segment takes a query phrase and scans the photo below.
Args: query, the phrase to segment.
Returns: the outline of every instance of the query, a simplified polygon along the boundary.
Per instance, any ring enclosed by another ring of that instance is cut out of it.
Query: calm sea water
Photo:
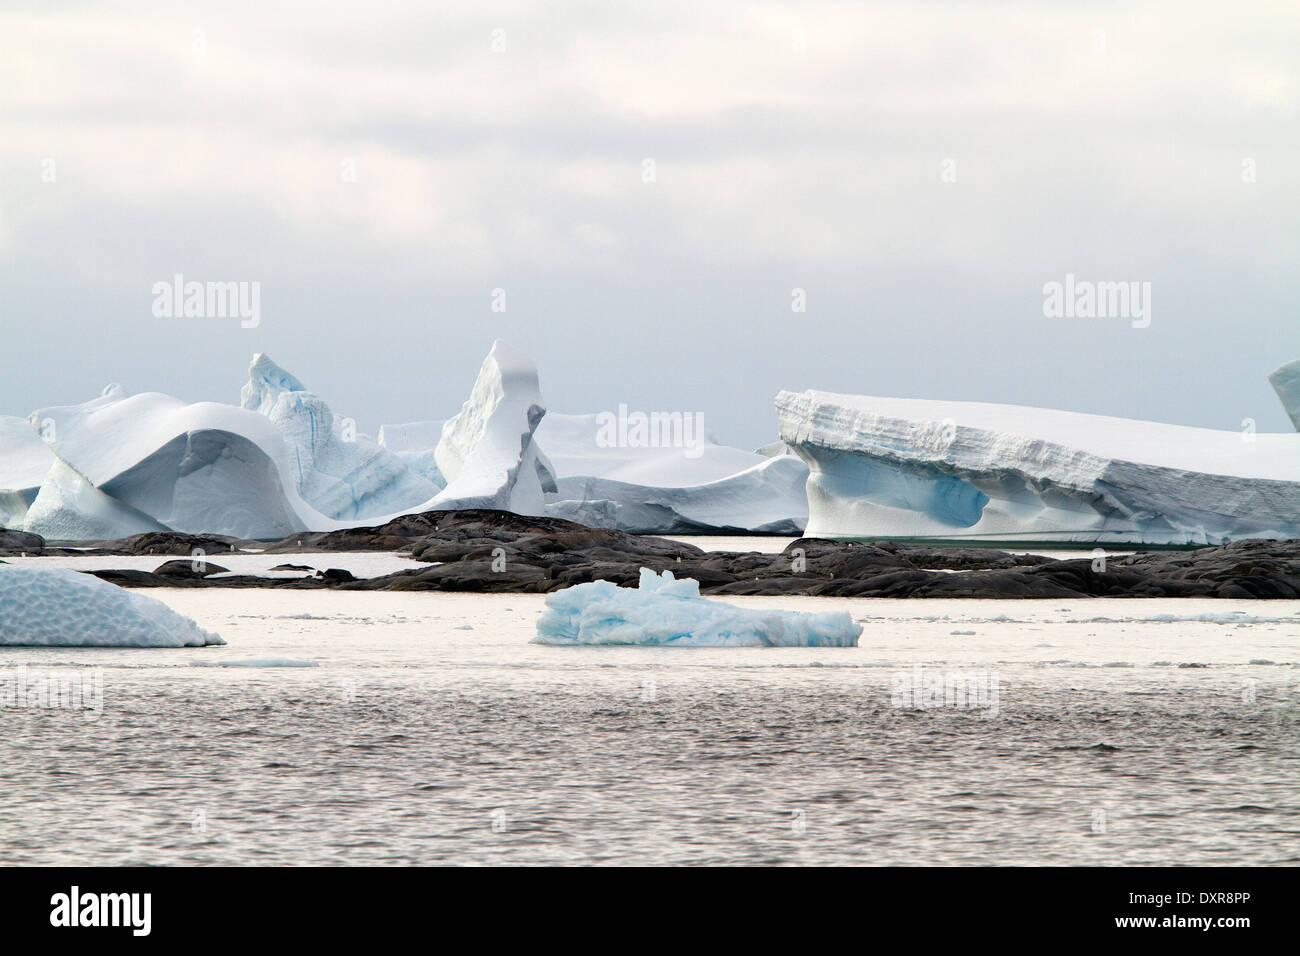
[[[859,649],[558,648],[529,645],[541,596],[316,592],[156,590],[148,592],[227,638],[227,647],[176,650],[0,649],[0,681],[44,673],[100,674],[104,696],[100,715],[35,707],[0,707],[0,862],[8,864],[412,863],[881,864],[1295,864],[1300,850],[1300,603],[1149,600],[979,601],[741,598],[735,603],[806,610],[847,607],[866,627]],[[918,677],[951,676],[985,693],[980,708],[904,699]],[[207,666],[252,659],[313,661],[316,667]]]

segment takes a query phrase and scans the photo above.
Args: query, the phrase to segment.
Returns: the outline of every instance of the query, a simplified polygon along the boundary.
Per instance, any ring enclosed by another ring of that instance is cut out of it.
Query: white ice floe
[[[1245,537],[1289,538],[1300,536],[1300,434],[1239,433],[1016,406],[858,396],[809,391],[801,393],[781,392],[776,399],[782,438],[811,468],[807,485],[810,537],[903,536],[982,539],[1214,544]]]
[[[65,569],[0,567],[0,646],[127,647],[183,647],[225,644],[219,636],[207,631],[154,598],[117,587],[92,576]]]
[[[719,647],[766,646],[789,647],[855,647],[863,628],[846,612],[810,613],[742,608],[700,597],[698,581],[688,578],[677,581],[669,570],[659,575],[648,569],[641,569],[638,589],[622,588],[604,580],[581,584],[549,594],[532,643],[560,645],[653,645]]]

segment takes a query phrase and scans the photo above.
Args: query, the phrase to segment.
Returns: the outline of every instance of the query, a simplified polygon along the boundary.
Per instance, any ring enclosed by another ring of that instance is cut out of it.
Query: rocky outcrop
[[[402,551],[412,556],[412,569],[358,581],[344,570],[303,566],[302,578],[150,572],[109,570],[94,572],[100,577],[125,586],[322,588],[543,593],[598,579],[633,587],[642,567],[697,579],[705,594],[794,595],[871,597],[1038,598],[1131,597],[1300,598],[1300,541],[1251,540],[1193,550],[1143,552],[1101,559],[1090,554],[1066,560],[977,548],[952,548],[906,545],[895,541],[849,542],[802,537],[777,554],[752,552],[707,552],[689,543],[585,526],[564,520],[477,509],[404,516],[379,527],[291,537],[270,547],[278,552]],[[176,547],[171,553],[190,554],[196,540],[139,536],[116,544],[122,554],[158,553],[161,545]]]

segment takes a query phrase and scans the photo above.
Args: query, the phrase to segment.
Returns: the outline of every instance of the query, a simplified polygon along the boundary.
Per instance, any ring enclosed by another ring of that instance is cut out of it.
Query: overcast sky
[[[88,399],[107,384],[235,403],[252,353],[263,350],[372,434],[381,423],[445,417],[457,411],[493,338],[503,338],[536,360],[550,408],[567,413],[629,407],[699,412],[720,440],[754,446],[776,436],[772,397],[781,388],[1028,404],[1238,430],[1251,417],[1262,431],[1291,429],[1264,376],[1300,353],[1300,9],[1295,3],[709,3],[648,0],[638,3],[76,3],[2,1],[0,24],[0,414]],[[260,325],[242,329],[237,319],[155,317],[153,285],[179,272],[188,280],[260,282]],[[1045,317],[1043,286],[1070,273],[1082,280],[1151,282],[1151,319]],[[493,289],[505,289],[506,312],[492,312]],[[806,290],[806,312],[792,311],[793,289]]]

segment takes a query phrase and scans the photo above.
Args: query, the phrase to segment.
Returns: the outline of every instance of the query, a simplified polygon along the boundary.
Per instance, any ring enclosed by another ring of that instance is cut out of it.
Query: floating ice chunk
[[[700,597],[698,581],[688,578],[677,580],[669,570],[660,575],[642,568],[638,589],[621,588],[606,580],[585,583],[550,594],[546,599],[547,609],[540,618],[533,643],[564,645],[776,646],[797,647],[855,646],[863,628],[846,612],[809,613],[741,608]]]
[[[217,635],[207,631],[154,598],[123,589],[86,574],[59,568],[0,567],[0,646],[167,647],[206,646],[226,643]]]

